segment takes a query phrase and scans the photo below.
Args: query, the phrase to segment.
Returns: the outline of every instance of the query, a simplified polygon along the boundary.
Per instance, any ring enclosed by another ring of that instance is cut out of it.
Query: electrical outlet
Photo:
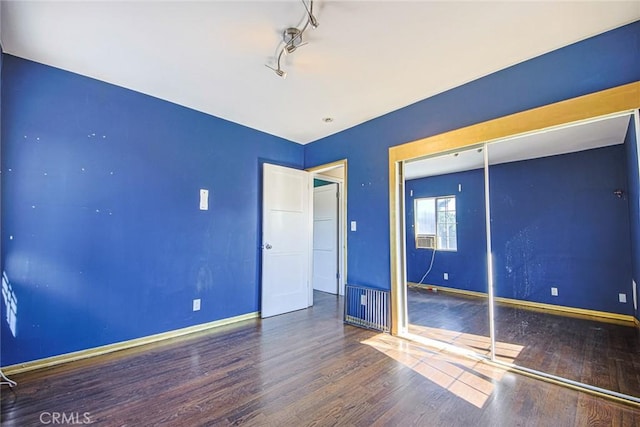
[[[367,296],[365,295],[361,295],[360,300],[361,305],[362,305],[366,306],[367,304]]]
[[[619,302],[621,303],[625,303],[627,302],[627,298],[625,293],[619,293]]]
[[[195,299],[194,298],[192,308],[193,306],[193,311],[199,311],[201,307],[201,300],[199,299]]]
[[[554,296],[558,296],[558,288],[554,287],[551,287],[551,295]]]
[[[443,274],[444,280],[448,280],[449,278],[448,273],[445,273]]]

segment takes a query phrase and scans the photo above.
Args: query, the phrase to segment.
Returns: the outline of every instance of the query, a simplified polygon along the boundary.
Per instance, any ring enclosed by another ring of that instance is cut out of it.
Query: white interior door
[[[263,228],[262,251],[262,288],[261,317],[268,317],[306,308],[311,304],[310,299],[311,289],[310,282],[311,260],[312,218],[312,198],[310,197],[311,177],[308,172],[264,163],[263,176]]]
[[[314,188],[313,219],[313,289],[333,294],[338,293],[338,184],[334,183]]]

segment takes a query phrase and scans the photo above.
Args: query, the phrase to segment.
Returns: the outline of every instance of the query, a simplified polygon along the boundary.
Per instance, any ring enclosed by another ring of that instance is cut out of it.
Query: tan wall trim
[[[3,367],[2,369],[6,375],[11,375],[34,370],[41,369],[88,358],[158,342],[174,338],[205,331],[238,322],[253,319],[259,317],[259,311],[242,315],[197,325],[126,341],[55,356]]]
[[[552,304],[535,302],[501,297],[495,297],[494,301],[500,303],[511,305],[537,309],[546,310],[583,316],[595,317],[620,321],[627,323],[639,322],[634,316],[608,312],[564,306]],[[488,294],[480,292],[464,290],[453,288],[428,285],[422,285],[408,281],[409,286],[439,291],[449,293],[460,294],[470,296],[486,298]]]
[[[460,289],[447,287],[437,286],[426,284],[420,284],[413,282],[407,282],[408,286],[413,287],[429,290],[441,291],[444,292],[464,295],[478,297],[483,298],[487,298],[487,293],[480,292]]]
[[[632,110],[640,107],[640,82],[632,83],[590,94],[506,116],[440,134],[389,148],[390,161],[404,160],[458,149],[512,136],[611,114]]]
[[[595,310],[586,309],[542,303],[519,300],[499,297],[495,297],[496,302],[527,307],[531,308],[549,310],[584,316],[597,317],[605,319],[616,320],[630,323],[633,322],[634,317],[630,315],[625,315]]]
[[[390,301],[391,326],[390,331],[392,335],[399,335],[407,333],[408,324],[406,292],[401,285],[405,272],[404,249],[406,246],[404,228],[404,212],[397,208],[405,196],[403,175],[404,171],[404,165],[398,162],[392,161],[390,152],[389,178],[390,188],[389,202],[390,216],[390,262],[391,278]]]
[[[341,159],[343,160],[339,160],[329,163],[320,165],[306,169],[305,170],[309,172],[315,172],[342,166],[346,167],[345,168],[345,179],[346,177],[346,171],[348,160],[346,159]]]

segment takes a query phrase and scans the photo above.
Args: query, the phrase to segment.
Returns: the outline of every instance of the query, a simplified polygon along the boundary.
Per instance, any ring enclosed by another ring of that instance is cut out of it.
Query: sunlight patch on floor
[[[485,349],[488,355],[489,338],[430,328],[416,327],[412,325],[408,339],[401,338],[385,334],[380,334],[361,342],[372,347],[436,384],[477,407],[482,408],[493,392],[495,383],[501,380],[506,370],[485,363],[482,358],[477,356],[474,352],[483,353],[479,349]],[[499,346],[504,355],[516,357],[522,347],[500,342]],[[450,337],[446,341],[456,345],[464,344],[465,348],[455,347],[437,340],[445,336]],[[423,336],[428,332],[430,337]]]
[[[484,355],[490,355],[490,338],[487,336],[477,335],[444,329],[421,326],[420,325],[409,325],[409,334],[446,343]],[[513,363],[525,347],[524,346],[510,343],[496,341],[496,357],[505,362],[509,363]]]

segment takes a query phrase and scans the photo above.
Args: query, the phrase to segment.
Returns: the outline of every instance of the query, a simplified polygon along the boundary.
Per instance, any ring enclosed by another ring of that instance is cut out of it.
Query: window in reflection
[[[445,196],[442,197],[417,198],[414,203],[415,219],[414,225],[416,248],[421,249],[432,249],[453,251],[457,251],[457,245],[456,200],[455,196]]]

